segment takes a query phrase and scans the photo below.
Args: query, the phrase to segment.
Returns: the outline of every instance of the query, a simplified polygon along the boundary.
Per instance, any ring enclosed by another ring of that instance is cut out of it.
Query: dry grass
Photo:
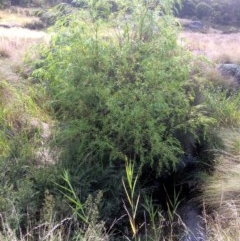
[[[27,14],[27,10],[24,10],[20,8],[18,8],[14,14],[10,8],[9,11],[6,11],[0,10],[0,24],[5,25],[11,26],[15,26],[22,27],[29,23],[35,22],[40,20],[36,17],[28,16],[26,16],[31,14]]]
[[[221,207],[230,202],[234,202],[240,210],[240,157],[240,131],[237,129],[225,129],[220,131],[220,135],[223,141],[225,146],[225,150],[220,152],[219,156],[216,160],[217,163],[215,172],[213,176],[209,179],[204,187],[205,188],[204,193],[207,205],[214,207],[216,211],[216,209],[223,210],[220,212],[226,212],[226,209]]]
[[[19,28],[14,28],[8,29],[0,27],[0,53],[4,52],[8,54],[5,54],[14,61],[21,61],[21,59],[28,48],[32,45],[40,42],[45,40],[47,38],[47,34],[41,31],[36,31],[27,29]]]
[[[225,216],[220,214],[216,212],[210,217],[205,217],[206,219],[206,227],[208,235],[208,241],[239,241],[240,239],[240,228],[239,230],[240,224],[240,218],[239,213],[234,203],[229,202],[228,206],[229,208],[229,212],[232,216],[232,219],[230,220]],[[226,225],[227,221],[229,223]]]
[[[18,231],[14,229],[10,223],[0,214],[0,223],[1,227],[0,234],[0,240],[3,241],[31,241],[35,240],[50,241],[68,241],[71,239],[65,234],[64,229],[64,225],[70,223],[70,225],[69,230],[71,227],[71,223],[72,218],[67,218],[63,219],[60,223],[57,223],[52,220],[49,222],[45,222],[35,227],[31,227],[31,225],[28,226],[25,234],[23,234],[19,226]],[[12,218],[19,218],[15,211],[13,207],[13,211]]]
[[[203,55],[211,60],[216,63],[240,63],[240,33],[224,34],[220,32],[212,32],[210,30],[208,34],[203,33],[189,32],[184,32],[180,34],[179,42],[192,52],[197,55]]]
[[[221,138],[223,139],[225,146],[225,151],[219,151],[218,159],[216,157],[216,168],[214,174],[206,180],[203,189],[203,196],[204,202],[211,215],[206,218],[206,224],[209,236],[209,240],[220,241],[236,241],[240,240],[240,184],[240,133],[239,129],[225,129],[220,131]]]
[[[11,65],[13,63],[21,64],[23,55],[26,51],[32,44],[37,43],[44,40],[47,36],[45,32],[39,31],[35,31],[23,28],[22,27],[28,24],[31,24],[39,21],[40,20],[36,17],[29,16],[31,10],[19,8],[11,8],[7,11],[0,10],[0,59],[5,58],[4,62],[0,62],[0,66],[3,66],[6,61],[6,57],[11,59],[11,63],[7,63],[7,65]],[[7,69],[5,65],[4,68]]]

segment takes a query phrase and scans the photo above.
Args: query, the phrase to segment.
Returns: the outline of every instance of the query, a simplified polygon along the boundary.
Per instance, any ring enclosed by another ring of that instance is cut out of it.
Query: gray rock
[[[240,84],[240,65],[234,64],[222,64],[218,66],[218,70],[222,75],[234,77]]]
[[[188,27],[192,30],[202,30],[203,28],[203,23],[200,21],[192,21],[189,25]]]
[[[7,28],[11,28],[11,26],[6,24],[0,24],[0,27]]]
[[[236,71],[235,73],[235,77],[239,83],[240,81],[240,65],[239,67]]]

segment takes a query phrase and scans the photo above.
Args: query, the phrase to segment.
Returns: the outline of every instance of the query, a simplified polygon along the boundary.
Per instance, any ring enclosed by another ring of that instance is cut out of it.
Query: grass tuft
[[[240,224],[240,188],[239,184],[240,180],[240,132],[238,128],[233,129],[226,129],[220,130],[220,135],[225,146],[225,150],[217,151],[218,155],[216,159],[216,169],[212,176],[208,177],[204,185],[203,194],[204,202],[207,208],[211,212],[210,216],[206,217],[206,223],[209,235],[211,240],[230,240],[228,241],[237,240],[240,236],[239,226]]]

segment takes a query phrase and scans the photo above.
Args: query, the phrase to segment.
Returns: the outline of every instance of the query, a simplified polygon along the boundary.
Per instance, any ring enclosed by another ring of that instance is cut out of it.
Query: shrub
[[[231,0],[227,1],[223,0],[218,0],[220,1],[215,1],[212,3],[213,13],[213,21],[218,24],[225,25],[239,25],[239,9],[240,5],[239,1],[235,0]]]
[[[54,112],[59,123],[58,131],[55,135],[57,144],[61,145],[63,152],[61,158],[63,167],[69,170],[76,192],[84,200],[89,192],[94,193],[98,190],[103,190],[103,200],[104,204],[101,209],[101,217],[107,217],[110,222],[116,217],[123,215],[121,205],[122,188],[121,183],[122,174],[126,158],[133,163],[137,169],[155,173],[155,177],[176,169],[185,149],[181,136],[191,136],[195,140],[199,141],[201,135],[205,135],[212,120],[205,115],[200,108],[194,106],[194,91],[189,83],[189,73],[190,69],[189,58],[176,43],[177,30],[173,18],[168,15],[161,16],[147,6],[136,4],[133,13],[129,19],[119,13],[115,14],[113,19],[110,14],[107,20],[104,16],[90,12],[83,10],[58,21],[54,28],[55,33],[50,46],[40,49],[42,62],[34,72],[33,77],[39,79],[39,85],[52,99],[49,106]],[[122,227],[127,225],[124,219]],[[169,13],[167,7],[164,12]]]
[[[196,10],[195,3],[190,0],[185,0],[187,1],[183,1],[182,5],[183,3],[183,5],[179,12],[179,14],[181,17],[190,16],[195,16],[196,12]]]
[[[49,92],[55,100],[52,105],[60,121],[65,123],[60,134],[63,143],[70,143],[77,148],[74,152],[78,160],[83,160],[87,157],[91,159],[106,163],[113,163],[124,160],[126,156],[142,163],[150,163],[161,171],[162,166],[175,166],[179,157],[182,153],[181,144],[175,136],[177,130],[192,129],[194,133],[195,126],[188,126],[194,116],[189,116],[190,103],[184,90],[188,75],[188,66],[184,67],[180,65],[187,57],[176,58],[180,53],[177,48],[173,31],[164,25],[158,27],[165,30],[160,34],[153,34],[148,22],[151,17],[147,15],[144,23],[140,23],[136,32],[125,32],[123,36],[119,36],[119,42],[111,37],[106,37],[102,35],[105,29],[96,28],[88,23],[88,26],[76,17],[73,21],[69,23],[68,30],[62,27],[52,43],[51,50],[46,53],[45,59],[49,60],[42,69],[35,70],[35,75],[44,74],[44,81],[49,81]]]
[[[212,10],[211,6],[204,2],[201,2],[197,4],[196,7],[196,14],[198,18],[203,19],[201,18],[206,18],[210,17],[210,16],[212,12]]]

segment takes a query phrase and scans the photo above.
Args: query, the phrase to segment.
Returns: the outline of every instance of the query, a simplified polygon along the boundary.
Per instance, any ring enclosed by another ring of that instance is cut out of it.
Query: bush
[[[187,1],[183,1],[182,5],[183,3],[183,5],[181,9],[179,11],[179,15],[182,17],[189,16],[187,17],[191,16],[195,16],[196,12],[195,3],[190,0],[185,0]]]
[[[162,166],[175,166],[182,152],[181,144],[175,136],[178,130],[188,128],[188,121],[194,117],[188,115],[191,106],[184,90],[188,74],[188,66],[182,68],[181,64],[186,57],[176,58],[179,54],[174,33],[171,29],[167,30],[168,26],[161,26],[165,31],[155,36],[151,36],[151,26],[147,26],[147,21],[150,16],[146,16],[145,23],[141,23],[141,31],[126,32],[124,36],[119,36],[119,42],[111,37],[107,38],[101,34],[104,30],[84,23],[75,16],[68,28],[62,27],[54,40],[50,50],[46,54],[45,59],[49,60],[42,69],[35,71],[35,75],[39,76],[40,72],[44,74],[44,81],[49,81],[49,92],[54,100],[52,106],[56,112],[59,119],[63,124],[60,135],[62,143],[72,143],[72,148],[76,147],[76,151],[70,150],[76,155],[74,159],[82,160],[86,158],[107,164],[118,162],[127,158],[140,161],[141,165],[145,163],[150,163],[161,171]],[[174,56],[171,52],[175,49]]]
[[[201,18],[206,18],[210,17],[211,13],[212,13],[212,9],[211,6],[206,3],[202,2],[201,2],[197,4],[196,7],[196,14],[198,18],[203,19]]]
[[[55,134],[57,143],[62,146],[63,153],[61,158],[63,167],[69,170],[77,193],[84,200],[90,192],[94,193],[98,190],[103,190],[103,205],[101,209],[101,217],[106,217],[110,220],[123,215],[121,205],[122,190],[121,181],[126,159],[134,163],[137,170],[148,167],[148,172],[156,173],[155,177],[178,168],[178,163],[184,154],[185,147],[181,136],[190,136],[197,141],[199,136],[205,134],[212,121],[201,110],[194,105],[194,92],[189,83],[189,73],[190,69],[189,58],[176,43],[177,37],[177,31],[174,19],[168,15],[161,17],[147,6],[136,4],[132,15],[127,19],[119,13],[107,21],[104,16],[83,10],[57,22],[54,30],[56,34],[52,38],[50,47],[40,49],[43,61],[41,66],[32,73],[43,84],[38,87],[43,88],[52,99],[49,106],[54,112],[59,122],[59,131]]]

